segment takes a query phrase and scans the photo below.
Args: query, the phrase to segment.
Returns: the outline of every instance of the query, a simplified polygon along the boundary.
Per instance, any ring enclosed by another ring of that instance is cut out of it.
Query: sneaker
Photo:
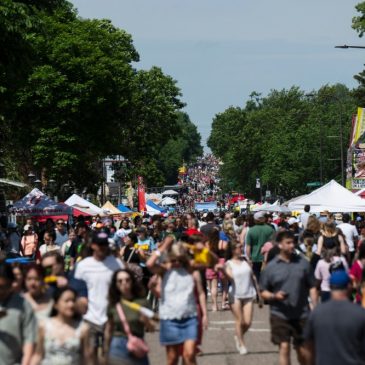
[[[240,346],[239,351],[240,355],[246,355],[248,352],[247,348],[244,346]]]
[[[235,345],[238,352],[240,352],[240,344],[237,336],[234,336]]]

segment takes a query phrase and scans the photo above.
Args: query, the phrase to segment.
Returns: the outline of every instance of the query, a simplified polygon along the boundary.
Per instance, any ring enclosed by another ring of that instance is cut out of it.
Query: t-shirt
[[[62,247],[63,243],[65,243],[68,239],[68,234],[65,230],[63,234],[56,229],[55,231],[56,235],[55,244],[56,244],[61,247]]]
[[[316,307],[309,317],[304,333],[305,339],[313,341],[315,348],[315,364],[326,365],[359,365],[365,363],[365,310],[361,307],[346,300],[340,301],[331,300]]]
[[[4,303],[0,303],[0,305],[6,309],[6,315],[0,319],[0,365],[9,365],[20,364],[22,356],[22,345],[29,343],[35,343],[36,337],[36,321],[33,310],[28,302],[24,298],[17,294],[12,294],[10,298]]]
[[[287,320],[306,318],[309,311],[309,302],[308,304],[309,289],[315,286],[315,282],[311,270],[309,262],[299,255],[293,254],[289,262],[282,260],[279,255],[272,259],[260,276],[260,289],[274,293],[281,291],[287,293],[287,297],[282,301],[271,301],[270,306],[271,314]]]
[[[341,229],[341,230],[345,237],[347,245],[348,245],[349,249],[350,253],[351,252],[355,251],[355,245],[354,241],[357,236],[358,238],[358,233],[356,228],[355,226],[348,223],[342,223],[337,226],[337,228]]]
[[[104,325],[107,320],[107,313],[106,313],[108,301],[107,299],[109,287],[113,273],[119,269],[124,268],[124,264],[118,259],[113,256],[108,256],[103,261],[99,261],[92,257],[88,257],[78,263],[75,270],[75,279],[85,280],[88,291],[88,311],[83,318],[90,322],[99,325]]]
[[[301,222],[304,229],[306,229],[307,223],[310,216],[310,213],[306,212],[303,212],[299,217],[299,221]]]
[[[264,257],[261,253],[261,249],[264,244],[272,239],[274,233],[274,229],[270,226],[266,224],[261,225],[256,225],[250,228],[247,234],[246,239],[246,244],[251,246],[251,260],[254,262],[263,262]]]
[[[226,264],[232,271],[233,281],[230,294],[235,298],[244,299],[249,299],[253,298],[256,294],[255,286],[254,285],[252,276],[253,276],[252,270],[249,264],[245,260],[238,263],[232,260],[228,260]]]
[[[131,331],[133,335],[143,338],[144,336],[144,328],[145,326],[143,322],[141,322],[141,316],[139,312],[123,304],[121,304],[124,313],[128,323]],[[108,317],[113,319],[113,336],[117,337],[122,336],[126,337],[127,336],[125,332],[124,327],[120,319],[117,311],[115,307],[111,309],[109,306],[108,311]],[[137,298],[130,301],[136,303],[144,307],[149,308],[149,304],[145,298]]]

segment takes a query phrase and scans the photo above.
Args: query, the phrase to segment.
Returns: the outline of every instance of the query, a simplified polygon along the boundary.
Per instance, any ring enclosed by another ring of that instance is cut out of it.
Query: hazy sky
[[[231,106],[244,105],[250,93],[256,91],[265,95],[272,89],[289,88],[294,85],[308,91],[316,89],[325,84],[343,83],[350,87],[357,86],[352,76],[364,68],[365,49],[335,49],[334,45],[365,45],[365,39],[360,39],[351,27],[352,17],[356,15],[355,6],[360,0],[206,0],[72,0],[82,18],[107,18],[112,20],[113,24],[124,29],[131,34],[141,60],[135,67],[147,69],[156,64],[176,80],[182,91],[187,113],[198,127],[205,143],[209,135],[213,116]]]

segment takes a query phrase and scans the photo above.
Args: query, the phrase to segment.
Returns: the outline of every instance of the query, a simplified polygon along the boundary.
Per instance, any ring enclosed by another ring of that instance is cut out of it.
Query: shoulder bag
[[[125,316],[124,312],[120,303],[119,302],[116,306],[116,307],[118,314],[119,317],[123,325],[125,333],[126,333],[128,338],[127,345],[127,350],[131,353],[136,357],[138,358],[142,358],[146,356],[149,351],[149,349],[147,345],[143,339],[133,335],[130,330],[130,328],[127,320]]]

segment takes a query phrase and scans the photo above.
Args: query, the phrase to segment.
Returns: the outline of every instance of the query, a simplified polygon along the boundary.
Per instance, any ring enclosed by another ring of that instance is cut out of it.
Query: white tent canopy
[[[162,193],[163,196],[168,195],[166,196],[171,195],[178,195],[178,192],[177,192],[173,190],[167,190]]]
[[[100,215],[104,215],[104,213],[103,209],[98,207],[92,203],[81,197],[76,194],[74,194],[68,198],[65,202],[66,205],[73,207],[82,212],[91,216]]]
[[[160,204],[163,206],[172,205],[176,205],[177,203],[178,202],[174,199],[170,197],[167,197],[163,198]]]
[[[310,211],[314,213],[321,212],[326,210],[330,212],[365,212],[365,204],[364,200],[354,194],[332,179],[330,182],[307,195],[290,203],[288,207],[292,210],[299,210],[303,209],[305,205],[310,205]]]

